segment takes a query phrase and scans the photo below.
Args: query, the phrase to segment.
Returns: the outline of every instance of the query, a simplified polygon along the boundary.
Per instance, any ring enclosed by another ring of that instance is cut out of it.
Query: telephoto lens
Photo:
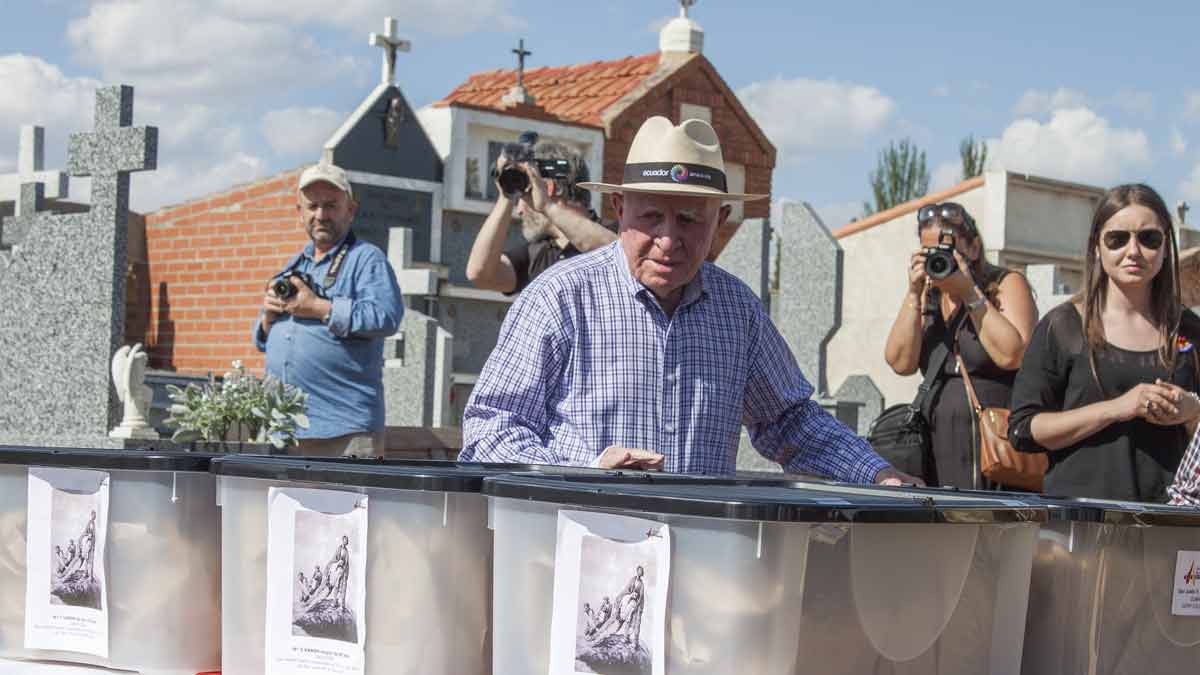
[[[291,284],[289,275],[274,280],[271,284],[272,291],[277,298],[284,300],[289,299],[295,295],[297,291],[296,287]]]

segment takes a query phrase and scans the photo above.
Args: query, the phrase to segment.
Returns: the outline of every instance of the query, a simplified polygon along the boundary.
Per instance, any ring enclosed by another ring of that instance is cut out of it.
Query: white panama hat
[[[689,119],[676,126],[666,117],[654,116],[644,122],[632,142],[624,168],[623,181],[620,185],[598,182],[583,182],[578,185],[584,189],[609,193],[616,192],[656,193],[718,197],[724,201],[751,201],[769,197],[764,194],[752,194],[728,193],[726,176],[720,142],[714,129],[709,123],[699,119]]]

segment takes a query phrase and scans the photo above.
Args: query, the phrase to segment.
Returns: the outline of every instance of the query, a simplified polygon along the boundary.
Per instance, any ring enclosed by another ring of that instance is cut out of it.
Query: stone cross
[[[525,57],[532,55],[532,52],[524,49],[524,40],[520,38],[518,48],[511,50],[518,57],[517,80],[517,87],[523,87],[524,85],[523,81],[525,66]]]
[[[399,39],[397,33],[397,21],[391,17],[386,17],[384,22],[385,28],[382,34],[372,32],[369,36],[369,44],[384,49],[384,54],[382,70],[382,84],[389,85],[394,83],[395,64],[397,51],[406,52],[411,52],[411,42]]]
[[[40,183],[26,183],[21,185],[20,195],[15,204],[15,217],[5,218],[0,225],[0,251],[10,250],[17,244],[22,241],[36,219],[36,214],[44,209],[44,194],[45,186]]]
[[[66,199],[69,195],[69,179],[66,173],[59,171],[44,171],[44,127],[27,125],[21,127],[17,170],[16,174],[0,175],[0,201],[16,201],[20,196],[22,185],[29,183],[41,183],[45,185],[45,199]]]
[[[684,18],[688,17],[690,8],[695,5],[698,0],[679,0],[681,8],[680,16]]]
[[[153,127],[132,127],[133,111],[133,88],[125,85],[97,90],[95,106],[94,132],[71,134],[68,147],[68,172],[73,176],[91,176],[91,212],[93,217],[103,220],[128,218],[130,172],[156,169],[158,130]],[[125,222],[118,224],[118,229],[125,231]]]
[[[1177,214],[1179,218],[1179,222],[1181,226],[1186,223],[1186,214],[1190,211],[1190,207],[1185,200],[1177,203]]]

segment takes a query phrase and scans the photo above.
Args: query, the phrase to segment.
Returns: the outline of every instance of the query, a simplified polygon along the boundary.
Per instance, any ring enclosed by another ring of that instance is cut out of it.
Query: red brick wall
[[[251,341],[251,330],[261,304],[266,281],[309,241],[296,215],[296,185],[300,172],[296,170],[146,215],[147,264],[133,266],[127,298],[127,342],[143,341],[151,358],[151,367],[193,374],[227,371],[235,358],[261,373],[264,360]]]

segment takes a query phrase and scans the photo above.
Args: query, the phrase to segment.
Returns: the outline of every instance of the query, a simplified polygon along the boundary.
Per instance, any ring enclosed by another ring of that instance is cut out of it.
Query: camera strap
[[[336,282],[337,276],[340,272],[346,256],[356,240],[355,234],[351,231],[347,235],[338,249],[333,255],[332,263],[321,285],[326,289],[329,289]]]

